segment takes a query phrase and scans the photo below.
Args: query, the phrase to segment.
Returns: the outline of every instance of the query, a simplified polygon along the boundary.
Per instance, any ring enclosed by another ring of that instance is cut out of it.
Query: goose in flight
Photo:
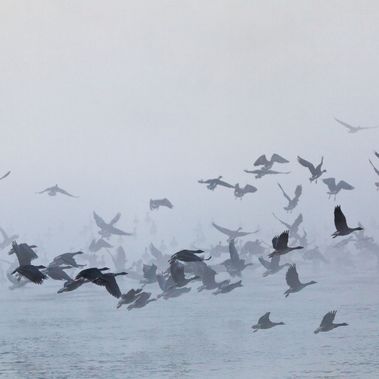
[[[364,229],[360,226],[353,228],[348,227],[345,215],[343,213],[340,206],[336,206],[334,212],[334,221],[336,229],[336,230],[332,235],[333,238],[336,238],[338,236],[345,236],[350,234],[354,232],[355,231],[360,231]]]
[[[226,260],[222,263],[225,267],[228,273],[232,276],[241,276],[242,271],[247,267],[253,265],[252,263],[245,263],[245,260],[240,258],[237,250],[235,245],[235,241],[233,238],[229,243],[229,250],[230,258]]]
[[[9,176],[11,173],[11,171],[9,171],[4,174],[4,175],[0,177],[0,180],[2,180]]]
[[[132,233],[128,233],[123,231],[119,229],[114,226],[119,220],[121,216],[121,213],[117,213],[115,217],[108,223],[105,222],[103,218],[102,218],[95,212],[93,212],[93,214],[96,224],[100,229],[99,234],[104,238],[108,238],[112,235],[130,236],[134,234]]]
[[[216,271],[211,268],[204,262],[199,262],[201,263],[197,263],[199,267],[199,275],[202,282],[202,285],[197,289],[198,291],[199,292],[203,290],[211,290],[219,288],[221,286],[227,285],[231,282],[228,279],[221,282],[216,282],[215,277],[217,275]]]
[[[249,170],[244,170],[245,173],[254,174],[256,179],[259,179],[267,175],[273,175],[286,174],[290,174],[290,172],[281,172],[269,169],[267,169],[261,168],[263,169]]]
[[[378,126],[372,127],[368,127],[354,126],[347,123],[336,118],[335,117],[335,121],[339,122],[338,123],[346,128],[347,128],[347,132],[351,134],[354,134],[360,131],[370,129],[374,129],[378,128]]]
[[[334,320],[337,312],[336,310],[327,313],[323,318],[320,325],[314,332],[316,334],[320,332],[327,332],[341,326],[348,326],[348,324],[346,323],[333,323]]]
[[[170,273],[172,278],[174,282],[177,287],[184,287],[190,282],[199,278],[198,276],[194,276],[190,278],[185,278],[184,269],[184,265],[179,262],[175,260],[170,263]]]
[[[285,325],[285,323],[283,322],[273,322],[269,319],[270,313],[271,312],[268,312],[263,315],[263,316],[259,318],[257,324],[253,325],[251,328],[255,330],[252,332],[256,332],[260,329],[269,329],[278,325]]]
[[[50,187],[49,187],[43,190],[44,191],[37,192],[37,194],[42,194],[47,192],[49,196],[55,196],[58,194],[62,194],[70,197],[77,198],[79,197],[73,195],[61,188],[57,185],[54,186]]]
[[[206,260],[208,260],[212,257],[204,258],[197,255],[205,252],[202,250],[182,250],[170,256],[169,262],[170,264],[175,261],[177,260],[185,262],[200,262]]]
[[[14,240],[12,243],[12,247],[8,254],[10,255],[15,254],[18,260],[19,264],[19,266],[24,266],[31,265],[31,261],[39,257],[38,256],[34,251],[33,248],[37,247],[34,245],[29,245],[25,243],[23,243],[17,244]]]
[[[19,238],[19,235],[15,234],[10,236],[6,233],[4,229],[0,227],[0,232],[3,238],[3,240],[0,244],[0,250],[5,248],[10,245],[11,245],[12,241],[14,241]]]
[[[323,160],[323,156],[320,163],[320,164],[315,167],[312,163],[298,156],[297,158],[300,165],[302,165],[304,167],[308,168],[311,174],[311,177],[309,178],[310,182],[316,181],[315,182],[317,183],[318,178],[322,176],[327,170],[322,170]]]
[[[89,281],[85,279],[82,278],[77,280],[71,280],[73,279],[68,280],[64,283],[62,288],[57,291],[58,294],[65,292],[70,292],[77,289],[78,288],[85,283],[89,283]]]
[[[343,189],[344,190],[353,190],[354,188],[353,186],[346,182],[342,180],[340,181],[336,184],[336,182],[335,178],[325,178],[327,179],[323,179],[323,183],[324,183],[328,186],[329,192],[326,193],[329,195],[329,198],[334,195],[334,199],[336,200],[336,197],[339,192]]]
[[[119,301],[117,305],[117,308],[120,308],[122,305],[129,304],[135,301],[137,297],[142,291],[142,289],[136,289],[138,290],[132,289],[125,294],[122,294]]]
[[[275,236],[272,241],[272,243],[274,250],[269,256],[271,258],[275,256],[276,255],[283,255],[295,250],[302,249],[304,248],[301,246],[292,247],[288,247],[289,231],[283,231],[279,236]]]
[[[228,242],[229,242],[233,239],[240,238],[238,237],[243,237],[248,235],[257,233],[259,230],[259,229],[253,232],[243,232],[241,227],[235,230],[231,230],[224,227],[220,226],[213,222],[212,221],[212,226],[218,230],[220,232],[228,236]]]
[[[151,293],[149,292],[140,292],[137,296],[135,301],[128,306],[127,309],[130,310],[134,309],[135,308],[141,308],[145,306],[149,303],[158,300],[156,299],[150,299],[151,295]]]
[[[21,265],[15,269],[12,273],[12,275],[16,273],[28,279],[32,282],[36,284],[42,284],[43,280],[47,279],[47,276],[40,271],[41,269],[45,269],[46,267],[42,265],[36,266],[28,264],[29,265]]]
[[[237,183],[234,188],[234,192],[235,198],[240,198],[242,201],[242,197],[249,193],[255,193],[257,190],[257,188],[253,186],[248,184],[243,187],[240,187],[239,183]]]
[[[289,262],[282,265],[279,264],[280,260],[280,255],[276,255],[272,257],[270,262],[265,260],[263,257],[259,257],[258,259],[262,266],[266,268],[266,272],[263,273],[263,277],[264,277],[275,274],[285,267],[290,266]]]
[[[70,266],[77,268],[82,267],[84,267],[84,265],[79,265],[76,261],[74,257],[77,255],[80,255],[84,253],[81,251],[77,251],[79,252],[61,254],[55,257],[49,266],[69,265]]]
[[[221,284],[218,287],[215,292],[212,293],[215,295],[228,293],[230,292],[236,288],[241,287],[243,287],[242,282],[240,279],[239,281],[238,281],[234,283],[228,283],[225,281]]]
[[[166,207],[171,209],[173,208],[173,204],[166,198],[162,199],[155,199],[157,200],[150,199],[150,210],[160,209],[158,208],[160,207]]]
[[[63,280],[67,282],[72,281],[72,279],[64,270],[72,268],[72,266],[64,266],[48,265],[48,267],[47,268],[43,270],[43,273],[49,276],[51,279],[56,280]]]
[[[292,264],[289,268],[286,274],[286,281],[289,287],[284,293],[285,297],[288,297],[290,293],[293,293],[298,292],[307,286],[318,283],[314,281],[303,283],[300,282],[298,274],[296,268],[296,264]]]
[[[157,281],[159,286],[162,291],[163,292],[156,297],[158,298],[163,297],[166,301],[170,298],[174,298],[186,293],[190,292],[191,288],[187,287],[178,287],[170,274],[167,278],[163,274],[158,274],[157,277]]]
[[[92,267],[94,268],[90,268],[82,270],[76,275],[75,279],[77,280],[82,279],[92,282],[98,278],[101,277],[102,273],[102,271],[106,271],[110,269],[107,267],[100,268]]]
[[[286,159],[277,154],[274,153],[271,157],[271,158],[272,159],[268,160],[265,154],[261,155],[254,163],[254,166],[263,166],[262,169],[267,170],[271,169],[273,167],[274,163],[281,163],[281,164],[285,163],[289,163],[290,162]]]
[[[121,292],[116,280],[117,275],[118,276],[127,275],[127,272],[121,272],[117,273],[101,273],[101,275],[92,281],[94,284],[105,287],[109,294],[117,298],[121,298]]]
[[[205,184],[207,184],[207,188],[212,191],[218,186],[222,186],[228,188],[234,188],[234,186],[222,180],[222,176],[220,176],[217,178],[210,179],[204,180],[202,179],[198,181],[198,183]]]
[[[279,182],[278,185],[283,195],[287,200],[288,201],[288,205],[283,209],[290,213],[297,205],[299,201],[299,199],[302,193],[302,187],[301,185],[297,185],[297,186],[295,189],[294,197],[293,198],[289,197],[280,184]]]

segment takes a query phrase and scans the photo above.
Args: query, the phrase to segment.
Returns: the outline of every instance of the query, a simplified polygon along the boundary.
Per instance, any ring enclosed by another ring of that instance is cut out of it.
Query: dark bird
[[[108,223],[107,223],[95,212],[93,212],[93,214],[96,224],[100,229],[99,233],[102,237],[107,238],[108,238],[112,235],[121,235],[128,236],[132,235],[132,233],[128,233],[121,230],[115,227],[114,224],[118,222],[121,216],[121,213],[117,213],[115,217]]]
[[[166,301],[170,298],[174,298],[182,295],[182,294],[190,292],[191,288],[187,287],[177,287],[176,284],[171,275],[165,277],[164,275],[158,273],[157,277],[157,281],[161,290],[162,290],[162,293],[157,296],[157,298],[163,297]]]
[[[311,177],[309,178],[310,182],[311,182],[315,181],[317,184],[317,179],[324,173],[328,171],[326,169],[322,170],[323,160],[323,156],[319,165],[315,167],[313,164],[306,160],[298,156],[297,158],[299,163],[303,166],[309,169],[310,173],[311,173]]]
[[[150,199],[150,210],[160,209],[158,208],[160,207],[166,207],[171,209],[173,208],[173,204],[166,198],[162,199],[158,199],[154,200]]]
[[[207,260],[209,260],[211,257],[206,258],[200,257],[196,254],[201,254],[205,252],[202,250],[182,250],[172,255],[169,260],[169,264],[177,260],[185,262],[197,262]]]
[[[269,254],[270,259],[276,255],[283,255],[288,253],[294,250],[303,249],[303,247],[301,246],[292,247],[288,247],[289,231],[283,231],[279,236],[275,236],[272,241],[272,243],[274,250],[275,251]]]
[[[229,243],[229,249],[230,259],[225,260],[222,264],[224,265],[228,273],[232,276],[241,276],[242,271],[247,267],[252,265],[252,263],[246,263],[244,259],[241,259],[236,248],[234,239],[232,239]]]
[[[336,118],[334,119],[340,124],[348,129],[347,132],[353,134],[354,134],[360,131],[370,129],[375,129],[379,127],[377,126],[373,127],[369,127],[353,126],[347,123]]]
[[[10,171],[6,172],[1,178],[0,176],[0,180],[2,180],[9,176],[11,172],[12,171]]]
[[[286,274],[286,281],[289,287],[289,289],[284,292],[285,297],[288,297],[290,293],[293,293],[298,292],[307,286],[318,283],[314,281],[303,283],[299,282],[299,277],[296,268],[296,264],[292,265],[291,264]]]
[[[149,265],[143,264],[143,278],[142,282],[146,284],[153,283],[155,282],[157,278],[156,277],[157,266],[154,264]]]
[[[135,301],[137,297],[142,291],[142,289],[136,289],[138,290],[130,289],[126,294],[122,294],[119,301],[117,305],[117,308],[120,308],[122,305],[129,304]]]
[[[63,270],[72,268],[72,266],[60,266],[50,265],[42,272],[47,275],[52,279],[57,280],[72,281],[72,278]]]
[[[8,254],[10,255],[15,254],[18,260],[19,264],[19,266],[26,266],[31,265],[31,261],[39,257],[38,256],[33,250],[36,246],[34,245],[29,245],[25,243],[23,243],[17,244],[14,240],[12,243],[12,247]]]
[[[360,231],[364,229],[360,226],[353,228],[348,227],[345,215],[343,213],[340,206],[336,206],[334,210],[334,221],[336,229],[336,230],[332,235],[333,238],[336,238],[338,236],[345,236],[350,234],[355,231]]]
[[[84,279],[92,282],[98,278],[101,277],[102,273],[102,271],[106,271],[110,269],[108,267],[104,267],[102,268],[91,268],[85,269],[81,271],[77,274],[75,278],[76,280],[80,279]]]
[[[379,171],[374,165],[370,159],[369,162],[373,168],[376,174],[379,176]],[[375,187],[376,185],[377,190],[379,190],[379,182],[375,182]],[[376,156],[378,153],[375,152]]]
[[[69,253],[64,253],[59,255],[55,257],[49,266],[55,266],[66,265],[71,266],[76,268],[83,267],[85,266],[83,265],[79,265],[76,261],[74,257],[77,255],[79,255],[83,254],[82,250],[77,252]]]
[[[42,284],[43,280],[48,278],[47,277],[47,276],[40,271],[38,270],[43,269],[47,268],[46,267],[42,265],[36,266],[28,264],[29,265],[21,265],[12,272],[12,275],[16,273],[16,271],[19,275],[23,276],[28,279],[32,282],[38,284]]]
[[[257,190],[257,188],[253,186],[248,184],[243,187],[240,187],[239,183],[237,183],[234,188],[234,194],[236,198],[238,198],[242,199],[242,197],[249,193],[255,193]]]
[[[213,191],[217,186],[220,186],[228,188],[234,188],[234,186],[222,180],[221,181],[222,176],[220,176],[217,178],[210,179],[204,180],[202,179],[198,181],[198,183],[205,184],[207,184],[207,187],[208,189]]]
[[[329,192],[326,193],[329,195],[329,199],[332,195],[334,195],[334,199],[336,199],[336,195],[343,189],[344,190],[353,190],[354,188],[353,186],[346,182],[342,180],[337,183],[339,184],[336,184],[336,182],[335,178],[327,178],[322,181],[328,186]]]
[[[49,196],[55,196],[58,194],[62,194],[70,197],[77,198],[79,197],[77,196],[75,196],[69,193],[57,185],[54,186],[50,187],[49,187],[43,190],[44,191],[37,192],[38,194],[42,194],[47,192]]]
[[[248,235],[257,233],[260,230],[257,230],[253,232],[243,232],[241,227],[235,230],[231,230],[224,227],[220,226],[213,222],[212,221],[212,226],[222,233],[228,236],[228,242],[229,242],[233,239],[240,238],[238,237],[243,237]]]
[[[118,273],[101,273],[101,275],[92,281],[93,283],[98,285],[100,286],[104,286],[108,292],[108,293],[117,298],[121,298],[121,292],[116,280],[116,277],[119,276],[123,275],[127,275],[127,273],[125,272],[122,272]]]
[[[3,240],[0,244],[0,249],[3,249],[10,245],[11,245],[12,241],[14,241],[20,237],[16,234],[9,236],[5,231],[5,230],[0,227],[0,232],[3,238]]]
[[[323,318],[320,325],[314,332],[316,334],[320,332],[327,332],[341,326],[348,326],[348,324],[346,323],[333,323],[337,311],[335,310],[327,313]]]
[[[151,293],[149,292],[142,292],[138,294],[136,300],[126,308],[129,310],[130,310],[134,308],[141,308],[145,306],[149,303],[157,300],[155,299],[150,299],[151,295]]]
[[[274,153],[271,157],[271,158],[269,161],[266,157],[266,155],[262,155],[254,162],[254,166],[263,166],[263,169],[268,170],[272,168],[275,162],[276,163],[289,163],[289,161],[279,155]]]
[[[280,325],[285,325],[284,322],[273,322],[269,319],[270,313],[271,312],[267,312],[261,317],[259,319],[257,324],[252,326],[253,332],[257,332],[260,329],[269,329],[275,326]]]
[[[264,277],[275,274],[285,267],[290,266],[289,262],[282,265],[279,264],[280,260],[280,255],[275,255],[271,258],[271,262],[267,261],[262,257],[257,258],[262,265],[262,266],[266,268],[267,271],[263,273],[263,277]]]
[[[273,175],[284,174],[288,174],[291,172],[281,172],[269,169],[267,169],[261,168],[263,169],[249,170],[244,170],[244,172],[251,174],[255,174],[255,178],[258,179],[259,179],[267,175]]]
[[[278,182],[278,185],[282,192],[283,196],[287,199],[288,203],[288,204],[284,209],[288,212],[292,211],[298,204],[300,196],[301,196],[302,192],[302,187],[301,185],[297,185],[297,186],[295,189],[294,197],[293,198],[289,197],[280,184]]]
[[[242,282],[240,279],[238,282],[232,283],[230,284],[225,281],[223,284],[220,284],[215,292],[212,293],[215,295],[228,293],[230,292],[236,288],[241,287],[243,287]]]
[[[99,240],[93,239],[91,242],[89,247],[89,251],[92,252],[96,252],[102,249],[103,248],[112,248],[113,246],[104,239],[102,238],[97,239]]]
[[[57,293],[70,292],[77,289],[78,288],[85,283],[88,283],[89,281],[85,279],[81,278],[82,279],[73,280],[71,279],[69,280],[64,283],[62,288],[57,291]]]
[[[184,272],[184,265],[175,260],[170,263],[170,272],[171,276],[177,287],[183,287],[187,285],[190,282],[199,278],[198,276],[194,276],[190,278],[186,278]]]

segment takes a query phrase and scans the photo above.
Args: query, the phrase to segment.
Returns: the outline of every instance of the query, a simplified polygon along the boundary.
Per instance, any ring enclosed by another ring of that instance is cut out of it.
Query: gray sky
[[[357,187],[356,192],[342,195],[339,200],[354,224],[359,220],[368,224],[378,211],[371,206],[376,194],[372,183],[376,179],[366,159],[375,150],[379,131],[367,131],[350,136],[333,120],[334,116],[360,125],[379,125],[379,75],[379,4],[375,1],[106,1],[3,1],[0,5],[1,84],[0,89],[1,171],[12,170],[12,175],[0,184],[2,225],[18,231],[27,239],[43,237],[50,224],[54,246],[64,249],[81,244],[80,228],[89,222],[93,208],[109,220],[119,210],[124,214],[119,226],[131,230],[135,214],[143,221],[150,198],[169,197],[177,207],[172,211],[153,214],[163,238],[176,234],[184,238],[198,220],[205,226],[212,220],[231,227],[241,225],[252,230],[259,224],[266,234],[282,231],[270,214],[285,204],[276,186],[277,179],[291,192],[299,182],[304,182],[304,193],[299,209],[308,217],[307,228],[329,234],[333,233],[332,212],[334,203],[326,198],[324,184],[309,186],[308,173],[294,161],[298,154],[317,163],[323,154],[328,175],[347,180]],[[277,152],[290,159],[292,176],[257,180],[243,172],[260,154]],[[257,185],[259,192],[236,202],[231,191],[210,192],[195,182],[200,178],[219,176],[236,183]],[[39,197],[33,193],[56,183],[81,197],[77,199]]]

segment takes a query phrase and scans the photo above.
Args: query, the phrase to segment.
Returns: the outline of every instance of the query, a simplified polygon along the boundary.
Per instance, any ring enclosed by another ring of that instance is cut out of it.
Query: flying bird
[[[271,312],[268,312],[263,315],[263,316],[259,318],[257,324],[253,325],[251,328],[255,330],[252,332],[256,332],[260,329],[269,329],[278,325],[285,325],[284,322],[273,322],[269,319],[270,313]]]
[[[337,312],[336,310],[327,313],[323,318],[320,325],[314,332],[316,334],[320,332],[327,332],[341,326],[348,326],[348,324],[346,323],[333,323],[334,320]]]
[[[69,253],[64,253],[59,255],[55,257],[49,266],[55,266],[66,265],[71,266],[76,268],[83,267],[85,266],[83,265],[79,265],[76,261],[74,257],[77,255],[79,255],[83,254],[82,250],[77,252]]]
[[[304,248],[301,246],[292,247],[288,247],[289,231],[283,231],[279,236],[275,236],[272,241],[272,243],[274,250],[269,256],[271,258],[275,256],[276,255],[283,255],[295,250],[302,249]]]
[[[237,250],[235,245],[235,241],[233,238],[229,243],[229,250],[230,258],[226,260],[222,263],[225,267],[228,273],[232,276],[241,276],[242,271],[247,267],[253,265],[252,263],[245,263],[245,260],[240,258]]]
[[[354,188],[353,186],[346,182],[342,180],[340,181],[336,184],[336,182],[335,178],[327,178],[322,181],[328,186],[329,192],[326,193],[329,195],[329,198],[334,195],[334,199],[336,199],[336,195],[342,190],[353,190]]]
[[[104,239],[102,238],[97,239],[99,240],[93,239],[91,242],[89,247],[89,251],[92,252],[96,252],[102,249],[103,248],[112,248],[113,246]]]
[[[266,268],[266,272],[263,273],[263,277],[264,277],[275,274],[285,267],[290,266],[289,262],[282,265],[279,264],[280,260],[280,255],[275,255],[271,258],[271,262],[267,261],[262,257],[257,258],[262,265],[262,266]]]
[[[117,298],[121,298],[121,292],[116,280],[117,275],[118,276],[127,275],[127,272],[122,272],[118,273],[101,273],[101,275],[92,281],[94,284],[105,287],[109,294]]]
[[[289,204],[285,207],[284,208],[287,212],[291,212],[297,205],[299,201],[299,199],[302,193],[302,187],[301,185],[297,185],[297,186],[295,189],[294,197],[293,198],[289,197],[280,184],[279,182],[278,185],[282,192],[283,196],[287,199],[288,203]]]
[[[288,229],[290,234],[291,234],[291,237],[297,239],[295,240],[300,240],[301,238],[301,236],[299,234],[299,227],[302,223],[303,221],[303,217],[301,213],[299,214],[292,224],[289,224],[280,219],[273,213],[273,216],[283,225]]]
[[[261,168],[263,169],[251,170],[244,170],[245,173],[254,174],[256,179],[259,179],[267,175],[275,175],[284,174],[288,174],[291,172],[281,172],[269,169]]]
[[[173,208],[173,204],[166,198],[162,199],[157,199],[155,200],[151,199],[149,205],[150,203],[150,210],[160,209],[158,208],[160,207],[166,207],[171,209]]]
[[[10,255],[15,254],[18,260],[19,264],[19,266],[27,266],[31,265],[31,261],[39,257],[38,256],[34,251],[33,248],[37,247],[34,245],[29,245],[25,243],[23,243],[17,244],[14,240],[12,243],[12,247],[8,254]]]
[[[105,222],[103,218],[99,216],[96,212],[93,212],[93,214],[96,224],[100,229],[99,234],[104,238],[108,238],[112,235],[117,235],[128,236],[133,235],[132,233],[128,233],[123,231],[119,229],[114,226],[119,220],[121,216],[121,213],[117,213],[115,217],[108,223]]]
[[[151,295],[151,293],[149,292],[140,292],[137,296],[135,301],[128,306],[127,309],[130,310],[136,308],[141,308],[145,306],[149,303],[157,300],[155,299],[150,299]]]
[[[347,123],[336,118],[335,117],[335,121],[336,121],[340,124],[348,129],[347,132],[353,134],[354,134],[360,131],[370,129],[374,129],[378,128],[378,126],[372,127],[368,127],[354,126]]]
[[[40,269],[45,269],[46,267],[42,265],[36,266],[28,264],[29,265],[21,265],[15,269],[12,273],[12,275],[16,273],[16,271],[19,275],[23,276],[28,279],[32,282],[36,284],[42,284],[43,280],[47,279],[47,276],[40,271]]]
[[[266,155],[262,155],[254,162],[254,166],[263,166],[264,171],[265,170],[268,170],[272,168],[275,162],[276,163],[281,163],[281,164],[285,163],[289,163],[290,162],[286,159],[277,154],[274,153],[271,157],[271,158],[269,161],[266,157]]]
[[[125,294],[122,294],[119,301],[117,305],[117,308],[119,308],[123,305],[125,304],[129,304],[135,301],[139,293],[140,294],[142,291],[142,289],[136,289],[138,290],[132,289]]]
[[[42,194],[47,192],[49,196],[55,196],[58,194],[62,194],[70,197],[77,198],[79,197],[73,195],[61,188],[57,185],[54,186],[50,187],[49,187],[43,190],[44,191],[37,192],[37,194]]]
[[[222,233],[228,236],[228,242],[229,242],[233,239],[240,238],[238,237],[243,237],[248,235],[257,233],[260,230],[257,230],[253,232],[243,232],[241,227],[235,230],[231,230],[224,227],[220,226],[213,222],[212,221],[212,226]]]
[[[340,206],[336,206],[334,212],[334,221],[336,229],[336,230],[332,235],[333,238],[336,238],[338,236],[345,236],[350,234],[354,232],[355,231],[360,231],[364,229],[360,226],[353,228],[348,227],[345,215],[343,213]]]
[[[207,184],[207,188],[212,191],[218,186],[220,186],[228,188],[234,188],[234,186],[222,180],[221,181],[222,176],[220,176],[217,178],[210,179],[204,180],[202,179],[198,181],[198,183],[205,184]]]
[[[175,261],[177,260],[185,262],[198,262],[206,260],[208,260],[212,257],[204,258],[197,255],[205,252],[202,250],[182,250],[170,256],[169,262],[170,264]]]
[[[298,292],[307,286],[318,283],[314,281],[303,283],[300,282],[298,274],[296,268],[296,264],[292,264],[289,268],[286,274],[286,281],[289,287],[284,293],[285,297],[288,297],[290,293],[293,293]]]
[[[315,167],[312,163],[298,156],[297,158],[300,165],[302,165],[304,167],[308,168],[311,174],[311,177],[309,178],[310,182],[311,182],[315,181],[317,184],[317,180],[320,176],[324,175],[322,174],[328,171],[326,169],[322,170],[323,160],[323,156],[319,165]]]
[[[237,183],[234,188],[234,194],[236,198],[238,198],[242,199],[242,197],[249,193],[255,193],[257,190],[257,188],[253,186],[248,184],[243,187],[240,187],[239,183]]]

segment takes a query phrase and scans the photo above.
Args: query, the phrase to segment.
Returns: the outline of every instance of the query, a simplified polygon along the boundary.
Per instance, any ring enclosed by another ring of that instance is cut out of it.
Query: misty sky
[[[299,208],[305,216],[308,233],[324,233],[326,239],[334,230],[332,212],[335,203],[327,199],[325,184],[309,185],[309,172],[295,162],[297,154],[317,163],[323,154],[328,175],[347,180],[357,188],[355,192],[342,194],[338,199],[354,227],[359,220],[370,228],[377,212],[374,182],[376,178],[367,161],[378,144],[379,129],[350,135],[334,121],[333,116],[363,126],[379,126],[379,3],[375,1],[168,1],[21,1],[3,0],[0,5],[0,108],[1,174],[11,169],[12,175],[0,183],[1,203],[1,226],[18,232],[29,242],[46,238],[47,230],[51,232],[49,248],[83,248],[88,238],[80,233],[90,223],[92,210],[96,210],[108,220],[119,210],[123,215],[118,226],[131,231],[135,215],[143,223],[150,198],[168,197],[175,205],[173,212],[163,210],[152,215],[158,226],[158,240],[177,234],[186,243],[197,221],[207,228],[212,220],[230,227],[260,228],[267,237],[282,230],[270,214],[274,211],[286,220],[298,215],[287,216],[281,208],[286,204],[276,185],[278,179],[290,193],[299,182],[305,185]],[[293,175],[256,180],[244,172],[260,154],[278,152],[292,162],[286,167]],[[198,184],[197,179],[219,176],[231,182],[257,185],[258,192],[238,201],[229,190],[210,192]],[[81,199],[43,197],[34,193],[57,183]],[[215,241],[220,237],[212,231]]]

